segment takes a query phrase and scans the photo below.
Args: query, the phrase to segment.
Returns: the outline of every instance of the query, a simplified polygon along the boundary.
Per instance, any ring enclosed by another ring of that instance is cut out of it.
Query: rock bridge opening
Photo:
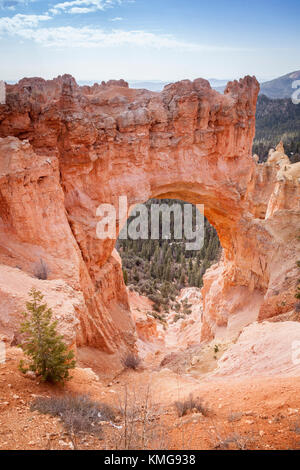
[[[201,288],[203,284],[203,276],[208,268],[221,257],[221,249],[217,233],[195,206],[176,199],[151,199],[145,204],[136,208],[135,216],[130,216],[126,223],[116,244],[117,250],[121,256],[124,281],[129,290],[145,296],[153,302],[153,315],[162,319],[172,306],[176,305],[176,298],[180,293],[181,289],[189,287]]]

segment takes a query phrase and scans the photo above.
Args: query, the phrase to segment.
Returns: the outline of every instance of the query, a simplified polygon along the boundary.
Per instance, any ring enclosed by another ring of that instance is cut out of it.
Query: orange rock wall
[[[110,352],[134,345],[135,337],[119,260],[113,251],[115,240],[100,241],[96,236],[96,209],[100,203],[113,203],[118,208],[118,196],[127,195],[129,205],[146,201],[150,198],[176,198],[205,205],[205,214],[217,230],[224,251],[220,267],[207,273],[203,290],[204,306],[202,340],[213,337],[218,326],[226,327],[231,316],[238,315],[240,310],[247,318],[247,302],[254,292],[255,300],[250,306],[249,318],[253,319],[253,308],[256,316],[269,316],[273,313],[274,296],[281,295],[284,288],[282,277],[290,273],[290,303],[295,281],[293,267],[296,244],[294,232],[299,229],[299,182],[276,182],[276,167],[257,164],[251,153],[255,127],[255,110],[259,86],[255,78],[246,77],[238,82],[229,83],[223,95],[213,90],[206,80],[184,81],[169,85],[160,93],[131,89],[122,81],[80,88],[70,75],[48,81],[39,78],[22,80],[16,85],[7,85],[6,105],[0,105],[0,113],[1,158],[7,159],[0,195],[1,209],[0,262],[12,265],[17,262],[24,271],[31,272],[35,261],[41,257],[47,261],[53,278],[62,277],[83,292],[87,307],[80,317],[78,344],[88,344]],[[15,181],[14,194],[8,195],[7,185],[16,177],[10,163],[15,160],[21,177]],[[22,145],[28,154],[29,166],[24,166]],[[41,167],[46,175],[40,180],[36,168]],[[16,209],[20,197],[29,201]],[[276,191],[282,194],[277,205]],[[295,224],[292,234],[291,221]],[[45,189],[41,193],[39,184]]]

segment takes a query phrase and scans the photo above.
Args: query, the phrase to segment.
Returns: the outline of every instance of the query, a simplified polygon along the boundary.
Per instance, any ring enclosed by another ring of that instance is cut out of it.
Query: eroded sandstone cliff
[[[255,78],[248,77],[229,83],[223,95],[212,89],[206,80],[184,81],[166,86],[161,93],[132,89],[124,81],[103,83],[92,87],[79,87],[71,76],[66,75],[49,81],[38,78],[21,80],[17,85],[6,85],[6,105],[0,105],[0,156],[1,160],[0,201],[0,262],[34,275],[34,265],[42,258],[49,266],[49,279],[62,279],[84,295],[85,302],[78,315],[80,322],[77,332],[77,344],[89,344],[110,353],[134,347],[135,335],[119,258],[114,250],[115,240],[99,240],[96,235],[96,210],[100,203],[113,203],[118,209],[118,196],[127,195],[129,205],[146,201],[150,198],[174,198],[205,205],[205,214],[217,230],[223,250],[222,261],[205,275],[203,294],[204,305],[202,339],[206,340],[227,330],[236,330],[253,321],[289,311],[294,308],[296,275],[295,262],[299,252],[300,217],[299,210],[299,177],[277,177],[278,167],[276,162],[259,165],[251,153],[255,127],[255,111],[259,85]]]

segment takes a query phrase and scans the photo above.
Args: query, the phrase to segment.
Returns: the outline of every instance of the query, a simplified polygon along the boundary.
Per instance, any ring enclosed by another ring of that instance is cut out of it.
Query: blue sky
[[[106,80],[112,78],[124,78],[128,80],[174,80],[200,77],[225,79],[238,78],[247,74],[255,75],[260,79],[269,79],[300,69],[300,0],[213,0],[60,0],[43,1],[35,0],[0,0],[0,36],[1,80],[16,80],[26,76],[41,76],[49,78],[65,73],[71,73],[78,80]]]

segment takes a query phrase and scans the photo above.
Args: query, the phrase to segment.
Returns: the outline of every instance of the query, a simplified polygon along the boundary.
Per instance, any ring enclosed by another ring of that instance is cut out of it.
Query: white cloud
[[[179,40],[171,35],[165,35],[139,30],[126,31],[119,29],[115,29],[108,31],[94,27],[89,26],[81,27],[63,26],[57,27],[42,27],[40,24],[53,18],[47,14],[43,15],[28,15],[18,14],[12,17],[8,17],[0,18],[0,37],[6,35],[14,36],[23,39],[30,40],[47,47],[58,47],[96,48],[127,46],[149,47],[159,49],[163,48],[174,49],[178,49],[190,51],[231,51],[240,49],[197,44]]]
[[[91,12],[94,12],[98,10],[104,10],[107,8],[113,7],[116,4],[121,4],[123,0],[73,0],[71,1],[67,1],[59,3],[53,6],[49,11],[51,13],[55,15],[61,13],[79,14],[83,14]]]
[[[74,14],[83,14],[88,13],[92,11],[90,8],[74,7],[69,10],[69,13]]]
[[[108,32],[100,29],[88,27],[77,28],[69,26],[62,27],[42,28],[31,28],[29,19],[22,28],[17,21],[7,23],[0,19],[0,32],[9,33],[23,38],[32,40],[45,46],[90,48],[93,47],[111,47],[128,45],[141,46],[146,46],[154,48],[182,48],[192,50],[198,50],[199,45],[182,42],[170,36],[164,36],[142,31],[131,31],[115,30]]]
[[[23,31],[28,29],[32,30],[38,26],[40,22],[49,20],[52,18],[48,14],[42,15],[29,15],[17,14],[12,17],[4,17],[0,18],[0,35],[7,34],[23,36]]]
[[[123,21],[123,18],[121,17],[114,17],[116,18],[111,18],[110,21],[115,22],[119,21]]]

